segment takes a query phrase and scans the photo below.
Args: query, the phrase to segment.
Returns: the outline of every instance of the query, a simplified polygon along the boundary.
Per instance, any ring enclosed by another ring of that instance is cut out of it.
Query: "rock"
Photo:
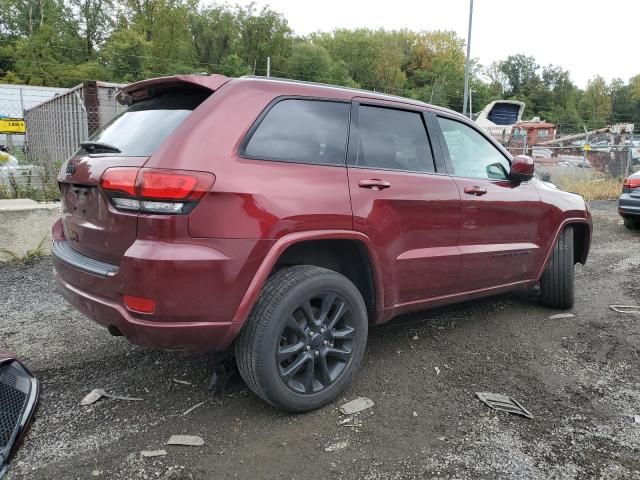
[[[571,313],[559,313],[561,314],[556,314],[549,317],[549,319],[553,320],[560,319],[572,318],[576,316],[575,315]]]
[[[200,436],[182,435],[172,435],[167,442],[168,445],[194,446],[201,446],[204,444],[204,440]]]
[[[341,450],[347,447],[348,446],[348,442],[344,441],[343,442],[339,442],[330,445],[325,448],[325,452],[333,452]]]
[[[419,336],[417,335],[415,335],[411,338],[414,340],[418,340],[419,338]]]
[[[441,374],[440,373],[440,371],[439,367],[436,366],[435,369],[437,375]]]
[[[167,451],[163,449],[159,449],[157,450],[144,450],[140,452],[143,457],[147,457],[148,458],[152,457],[165,456],[167,455]]]
[[[413,410],[412,415],[414,418],[417,417],[418,417],[418,415],[416,411],[414,411]]]
[[[635,423],[639,423],[640,425],[640,415],[634,415],[634,417],[633,418]]]
[[[349,415],[360,412],[374,406],[374,402],[366,397],[359,397],[346,403],[340,407],[340,412],[345,415]]]

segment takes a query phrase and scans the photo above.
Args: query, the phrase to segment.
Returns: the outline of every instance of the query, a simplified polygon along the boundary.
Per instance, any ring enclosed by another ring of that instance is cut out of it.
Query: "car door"
[[[544,211],[541,207],[540,195],[529,181],[515,182],[509,180],[510,161],[508,156],[474,124],[438,113],[439,137],[448,170],[452,173],[462,199],[461,226],[458,245],[462,254],[462,260],[457,291],[462,292],[484,289],[534,279],[536,275],[537,258],[542,241],[541,234],[541,224]]]
[[[427,115],[416,107],[401,103],[356,99],[352,108],[348,154],[348,173],[354,224],[354,229],[367,235],[374,243],[383,268],[385,295],[385,308],[450,294],[455,287],[460,258],[457,242],[460,217],[460,196],[453,179],[444,172],[444,164],[440,155],[435,155],[440,161],[439,166],[434,161],[434,150],[426,129]]]

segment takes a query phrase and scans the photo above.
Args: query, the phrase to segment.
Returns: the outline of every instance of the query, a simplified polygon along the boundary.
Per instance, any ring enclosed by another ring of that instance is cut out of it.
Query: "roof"
[[[557,126],[556,125],[548,122],[542,121],[521,121],[516,124],[517,127],[526,129],[543,128],[554,128]]]

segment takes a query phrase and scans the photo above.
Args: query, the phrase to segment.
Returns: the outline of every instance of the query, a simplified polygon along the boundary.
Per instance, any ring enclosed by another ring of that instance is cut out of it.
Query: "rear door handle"
[[[358,184],[360,188],[367,188],[375,190],[380,190],[388,188],[391,186],[390,182],[379,179],[370,179],[368,180],[359,180]]]
[[[477,196],[481,196],[487,193],[487,190],[483,188],[476,186],[472,186],[474,187],[465,187],[464,189],[464,193]]]

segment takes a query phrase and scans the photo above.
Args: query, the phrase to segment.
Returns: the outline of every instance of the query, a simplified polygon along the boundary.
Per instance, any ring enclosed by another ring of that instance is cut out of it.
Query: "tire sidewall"
[[[306,411],[321,407],[337,396],[350,382],[353,376],[359,369],[366,345],[368,325],[366,306],[358,290],[347,278],[336,272],[326,270],[325,273],[307,279],[289,291],[272,311],[268,323],[261,345],[255,345],[257,360],[257,376],[261,379],[264,392],[273,405],[292,411]],[[354,324],[356,331],[351,359],[337,380],[327,388],[319,392],[311,394],[299,394],[290,390],[280,378],[276,356],[276,351],[280,341],[281,333],[288,318],[303,301],[319,292],[332,292],[342,296],[349,303],[354,315]]]

